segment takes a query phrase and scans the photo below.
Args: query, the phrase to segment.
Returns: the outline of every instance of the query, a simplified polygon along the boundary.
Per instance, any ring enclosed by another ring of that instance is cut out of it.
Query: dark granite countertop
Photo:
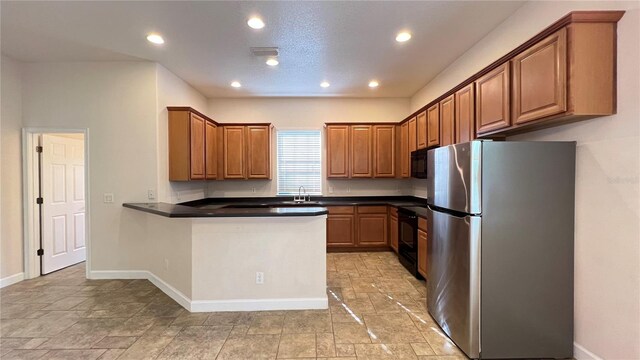
[[[258,207],[226,208],[223,206],[214,209],[208,208],[196,208],[179,204],[159,203],[126,203],[122,206],[137,210],[167,217],[178,218],[213,217],[263,217],[286,216],[315,216],[328,214],[328,210],[324,207]]]
[[[266,197],[244,198],[210,198],[177,204],[161,203],[124,203],[124,207],[168,217],[260,217],[283,216],[314,216],[328,214],[326,206],[379,205],[412,208],[426,205],[426,199],[409,196],[381,196],[363,197],[358,197],[312,197],[310,202],[305,204],[293,204],[290,197]]]

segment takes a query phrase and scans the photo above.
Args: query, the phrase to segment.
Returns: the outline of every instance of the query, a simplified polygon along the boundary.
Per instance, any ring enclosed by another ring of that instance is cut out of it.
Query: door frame
[[[37,154],[35,150],[38,135],[67,133],[84,134],[84,179],[85,215],[86,278],[89,278],[91,266],[91,243],[90,216],[91,208],[90,203],[89,160],[89,128],[50,128],[28,127],[22,129],[22,164],[23,208],[23,235],[24,279],[30,279],[40,277],[40,259],[36,252],[39,247],[39,214],[36,203],[38,182],[38,169]]]

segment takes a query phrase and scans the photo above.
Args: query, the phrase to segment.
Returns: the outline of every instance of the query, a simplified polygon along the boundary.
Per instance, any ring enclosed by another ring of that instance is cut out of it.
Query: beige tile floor
[[[327,270],[329,306],[328,310],[198,313],[189,313],[146,280],[87,280],[83,263],[43,277],[18,283],[0,290],[0,359],[6,359],[259,359],[325,358],[334,359],[467,359],[434,323],[426,310],[426,291],[424,282],[416,280],[402,267],[393,253],[341,253],[327,255]]]

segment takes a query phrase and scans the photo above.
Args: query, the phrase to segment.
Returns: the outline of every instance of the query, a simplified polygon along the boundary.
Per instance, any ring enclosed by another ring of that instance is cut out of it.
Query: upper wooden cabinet
[[[168,108],[168,135],[169,181],[183,181],[213,179],[217,178],[217,151],[215,137],[215,124],[203,115],[194,111],[192,108]],[[212,134],[210,128],[214,129]]]
[[[435,137],[429,112],[436,110],[432,107],[454,94],[455,105],[453,130],[455,142],[469,141],[476,137],[506,136],[596,117],[616,114],[616,98],[617,22],[624,16],[624,11],[574,11],[555,22],[535,36],[497,60],[407,118],[408,122],[427,108],[427,147],[435,146]],[[444,136],[449,132],[446,128],[436,132]],[[440,139],[441,144],[448,144],[450,139]]]
[[[404,122],[400,127],[400,176],[403,178],[410,178],[410,164],[409,137],[409,127],[407,122]]]
[[[510,111],[510,95],[509,91],[510,77],[510,70],[509,63],[507,62],[475,81],[476,93],[476,130],[478,134],[505,128],[511,126]]]
[[[427,114],[425,110],[417,115],[417,148],[422,149],[427,147]]]
[[[455,143],[463,143],[475,139],[475,125],[474,84],[472,83],[455,92]]]
[[[396,157],[395,144],[395,125],[373,125],[373,177],[380,178],[392,178],[396,176],[396,166],[395,161]]]
[[[440,136],[440,145],[443,146],[450,145],[455,143],[455,117],[454,98],[454,94],[440,101],[440,125],[441,129]]]
[[[428,122],[427,129],[427,146],[429,147],[440,146],[440,127],[439,104],[436,103],[427,110],[427,118]]]
[[[350,166],[350,176],[353,178],[369,178],[373,176],[372,161],[372,131],[373,127],[370,125],[352,125],[350,131],[350,144],[351,148],[350,153],[351,157]]]
[[[190,150],[191,154],[190,159],[190,178],[193,180],[200,180],[205,178],[205,119],[195,114],[191,114],[190,139]]]
[[[557,114],[566,111],[566,27],[557,32],[516,56],[511,60],[513,72],[512,79],[513,90],[512,95],[513,120],[516,124],[520,124]]]
[[[271,146],[270,125],[250,125],[246,127],[247,147],[246,146],[247,154],[247,179],[270,179],[270,162]]]
[[[350,125],[327,125],[326,130],[327,167],[327,178],[349,178],[349,135]]]
[[[210,180],[217,179],[218,169],[218,140],[217,127],[214,123],[207,121],[205,124],[205,153],[206,167],[205,165],[206,174],[205,179]]]
[[[225,179],[270,179],[271,129],[271,124],[257,124],[239,125],[222,125],[223,141],[223,175]]]
[[[416,116],[408,121],[408,133],[409,147],[409,151],[410,153],[416,150],[417,150],[417,121]]]
[[[378,124],[364,123],[362,124],[327,124],[326,128],[327,174],[327,178],[384,178],[395,177],[396,153],[395,124]]]
[[[223,126],[223,157],[224,179],[245,179],[245,126]]]

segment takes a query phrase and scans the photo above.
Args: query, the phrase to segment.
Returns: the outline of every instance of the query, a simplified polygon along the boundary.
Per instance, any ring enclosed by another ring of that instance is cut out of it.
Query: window
[[[277,191],[278,195],[297,195],[300,186],[304,186],[307,194],[316,195],[321,195],[321,130],[281,130],[277,132]]]

